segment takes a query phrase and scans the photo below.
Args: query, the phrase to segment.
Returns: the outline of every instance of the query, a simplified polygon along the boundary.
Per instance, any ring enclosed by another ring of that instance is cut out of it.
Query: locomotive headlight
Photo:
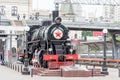
[[[71,54],[73,51],[73,49],[70,49]]]
[[[53,49],[51,48],[47,49],[51,52]]]

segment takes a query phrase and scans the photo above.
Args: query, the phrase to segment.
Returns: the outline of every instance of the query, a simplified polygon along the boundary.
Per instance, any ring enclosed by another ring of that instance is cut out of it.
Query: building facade
[[[4,15],[11,19],[19,19],[28,18],[30,15],[32,7],[32,0],[0,0],[0,15]]]
[[[69,38],[72,39],[76,39],[81,40],[82,38],[82,31],[78,31],[70,30],[69,33]]]
[[[103,7],[103,13],[104,19],[111,22],[120,23],[120,6],[111,5],[111,6],[106,5],[104,6]]]
[[[65,0],[63,4],[61,4],[60,11],[60,16],[62,17],[63,21],[67,21],[72,22],[81,20],[82,12],[82,8],[80,4],[79,3],[77,4],[72,4],[71,0]],[[82,38],[82,33],[81,35],[82,31],[78,31],[70,30],[69,33],[69,38],[70,40],[74,39],[81,40]]]
[[[103,16],[105,21],[109,21],[110,19],[110,6],[105,5],[104,7],[103,5]]]
[[[115,17],[114,18],[115,22],[120,23],[120,6],[115,6],[115,16],[114,14]]]
[[[65,0],[63,4],[61,4],[60,12],[60,16],[64,18],[65,19],[73,21],[78,20],[76,21],[80,20],[80,19],[82,15],[82,8],[80,4],[79,3],[77,4],[72,4],[71,0]]]

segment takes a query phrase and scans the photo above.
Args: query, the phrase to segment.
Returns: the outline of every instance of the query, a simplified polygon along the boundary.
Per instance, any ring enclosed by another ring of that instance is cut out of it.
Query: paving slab
[[[118,77],[118,69],[109,68],[108,71],[109,71],[109,75],[105,76],[101,76],[103,77],[100,76],[94,77],[53,77],[49,76],[51,77],[45,76],[38,76],[34,75],[32,78],[30,75],[23,75],[19,72],[13,70],[7,67],[0,65],[0,80],[120,80],[120,77]]]

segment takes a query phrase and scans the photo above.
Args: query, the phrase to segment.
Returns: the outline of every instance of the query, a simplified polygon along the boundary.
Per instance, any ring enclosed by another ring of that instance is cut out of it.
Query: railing
[[[103,63],[103,59],[93,58],[79,58],[77,62],[77,64],[81,64],[90,65],[98,66],[102,66]],[[120,60],[107,59],[106,62],[107,63],[107,67],[119,68],[120,66]]]

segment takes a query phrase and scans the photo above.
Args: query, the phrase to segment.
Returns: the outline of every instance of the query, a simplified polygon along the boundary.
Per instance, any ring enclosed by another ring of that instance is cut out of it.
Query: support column
[[[116,59],[117,58],[116,53],[117,55],[116,43],[115,34],[111,33],[112,37],[112,46],[113,50],[112,51],[112,55],[113,59]]]
[[[7,55],[10,55],[9,60],[11,65],[12,63],[12,29],[10,32],[10,54]]]

